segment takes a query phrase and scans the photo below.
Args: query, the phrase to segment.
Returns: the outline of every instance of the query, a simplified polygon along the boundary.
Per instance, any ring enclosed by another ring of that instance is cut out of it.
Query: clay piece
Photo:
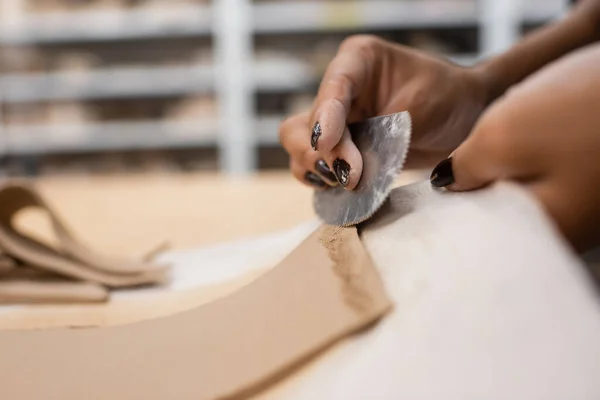
[[[0,287],[0,302],[17,303],[41,302],[50,303],[79,302],[105,302],[108,298],[108,288],[116,288],[160,284],[168,279],[168,267],[151,261],[135,261],[113,258],[91,250],[76,238],[33,186],[21,181],[7,181],[0,188]],[[50,220],[54,235],[58,244],[54,246],[44,243],[35,238],[21,232],[15,226],[15,218],[18,213],[27,208],[36,208],[44,212]],[[40,273],[29,272],[24,275],[23,267]]]
[[[355,228],[332,229],[324,227],[315,231],[276,266],[253,281],[231,294],[188,311],[165,317],[112,327],[79,329],[16,330],[0,332],[0,363],[2,392],[10,398],[29,399],[61,398],[66,400],[83,398],[204,399],[237,398],[247,396],[288,374],[299,364],[339,340],[370,325],[388,312],[391,305],[375,267],[362,245]]]

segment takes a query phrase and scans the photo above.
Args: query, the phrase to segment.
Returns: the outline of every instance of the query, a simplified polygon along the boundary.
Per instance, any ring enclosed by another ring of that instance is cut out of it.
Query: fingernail
[[[317,149],[318,140],[320,137],[322,133],[321,127],[319,123],[320,122],[316,122],[313,128],[311,138],[311,145],[312,149],[316,151]]]
[[[337,158],[333,163],[333,167],[337,180],[341,186],[346,187],[349,182],[350,166],[345,160]]]
[[[431,185],[438,187],[445,187],[455,182],[454,178],[452,166],[452,157],[448,157],[448,158],[440,162],[433,170],[430,179]]]
[[[305,175],[305,180],[312,185],[318,187],[326,187],[327,185],[319,176],[312,172],[308,171]]]
[[[318,160],[315,164],[315,170],[323,177],[331,182],[337,182],[337,179],[334,173],[330,170],[328,166],[325,162],[324,160]]]

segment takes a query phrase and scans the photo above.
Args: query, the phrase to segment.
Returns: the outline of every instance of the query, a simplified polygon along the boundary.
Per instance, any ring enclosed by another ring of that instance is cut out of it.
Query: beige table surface
[[[229,178],[217,174],[143,175],[41,178],[35,181],[41,192],[80,238],[93,247],[106,252],[128,255],[139,255],[166,241],[175,249],[199,247],[263,234],[292,227],[314,217],[311,200],[312,190],[294,180],[286,171],[273,173],[263,173],[244,178]],[[25,212],[19,222],[24,229],[46,237],[50,231],[46,218],[33,212]],[[402,180],[407,182],[423,176],[423,172],[402,174]]]

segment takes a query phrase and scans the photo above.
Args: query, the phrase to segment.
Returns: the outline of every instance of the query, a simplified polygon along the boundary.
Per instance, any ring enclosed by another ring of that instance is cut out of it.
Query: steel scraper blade
[[[351,226],[367,220],[382,206],[390,193],[394,182],[402,169],[409,147],[411,132],[411,120],[410,115],[407,111],[399,113],[371,118],[348,126],[354,142],[363,157],[363,171],[357,187],[352,191],[339,187],[330,188],[315,191],[313,201],[315,210],[320,219],[327,224],[341,226]]]

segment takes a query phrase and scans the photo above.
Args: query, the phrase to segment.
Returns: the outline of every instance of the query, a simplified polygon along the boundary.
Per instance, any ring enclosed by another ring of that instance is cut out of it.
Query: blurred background
[[[525,32],[564,14],[568,9],[568,0],[252,0],[0,0],[0,174],[14,176],[40,176],[217,171],[237,175],[258,171],[287,168],[287,155],[279,147],[276,128],[285,115],[308,109],[324,69],[345,37],[355,33],[372,33],[446,57],[466,66],[485,56],[503,50]]]

